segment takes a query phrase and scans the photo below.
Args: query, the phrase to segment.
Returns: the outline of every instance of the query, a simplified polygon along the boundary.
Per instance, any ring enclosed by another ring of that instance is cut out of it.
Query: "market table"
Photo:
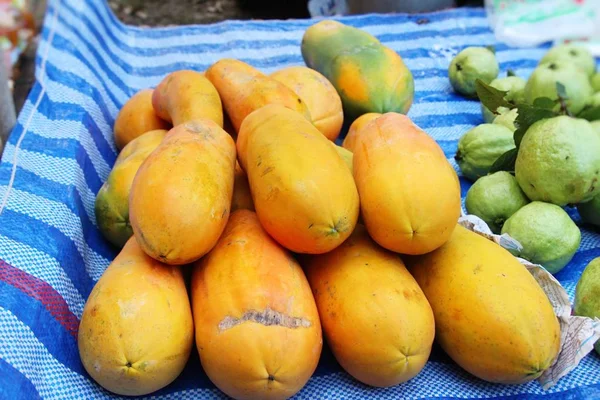
[[[222,57],[240,58],[267,73],[288,65],[304,65],[299,49],[303,32],[314,20],[271,21],[229,21],[212,25],[159,28],[136,28],[120,24],[104,1],[50,0],[36,61],[36,82],[18,118],[18,122],[7,143],[0,166],[0,399],[68,398],[100,398],[112,396],[89,378],[80,361],[76,342],[79,320],[86,300],[94,284],[117,253],[99,233],[94,216],[94,199],[117,156],[111,128],[119,108],[138,90],[156,85],[167,73],[180,69],[203,70]],[[451,164],[460,172],[453,159],[459,137],[470,128],[483,122],[479,102],[454,95],[447,77],[447,65],[458,50],[471,45],[495,45],[502,73],[509,69],[526,78],[548,47],[515,50],[495,41],[483,9],[466,8],[419,15],[369,15],[341,18],[345,23],[357,26],[377,36],[382,42],[400,53],[415,77],[415,101],[408,115],[439,142]],[[464,372],[436,347],[423,371],[409,382],[386,390],[364,386],[345,374],[325,346],[317,371],[303,390],[295,396],[299,399],[365,399],[479,398],[576,399],[600,398],[600,358],[594,351],[555,386],[544,392],[537,381],[515,386],[486,383]],[[203,373],[195,349],[185,370],[175,382],[155,394],[158,398],[224,398]],[[581,224],[576,211],[568,210],[582,229],[582,244],[572,262],[556,275],[571,297],[584,266],[600,253],[600,235]],[[463,199],[471,184],[461,177]]]

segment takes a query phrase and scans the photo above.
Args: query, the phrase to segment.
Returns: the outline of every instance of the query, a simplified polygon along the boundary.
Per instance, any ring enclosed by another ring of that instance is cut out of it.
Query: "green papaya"
[[[513,136],[513,132],[505,126],[500,124],[481,124],[465,133],[460,139],[458,145],[458,150],[455,156],[455,159],[461,170],[462,174],[470,180],[475,181],[479,178],[488,174],[493,164],[501,155],[515,147]]]
[[[301,46],[302,56],[307,66],[321,73],[333,84],[341,98],[346,117],[350,122],[361,115],[372,112],[379,113],[395,112],[406,114],[412,105],[414,94],[414,80],[411,72],[397,53],[380,43],[376,38],[365,31],[331,20],[323,20],[309,27],[304,33]]]

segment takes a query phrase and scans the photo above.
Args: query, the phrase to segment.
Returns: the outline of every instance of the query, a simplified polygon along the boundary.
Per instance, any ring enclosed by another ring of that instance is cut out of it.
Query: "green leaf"
[[[497,108],[500,107],[505,107],[511,109],[516,106],[505,100],[504,96],[505,97],[508,92],[499,90],[487,84],[480,79],[476,79],[476,89],[477,95],[482,104],[494,114],[498,115]]]
[[[556,105],[558,102],[558,100],[553,100],[547,97],[539,97],[534,100],[533,106],[537,108],[552,110]]]
[[[515,164],[518,152],[519,151],[515,148],[508,151],[503,154],[495,161],[490,170],[490,173],[494,173],[500,171],[505,171],[509,172],[514,173],[515,168]]]
[[[517,117],[515,121],[517,128],[514,134],[514,138],[516,147],[519,148],[522,139],[529,127],[539,120],[555,117],[561,115],[550,108],[544,107],[549,105],[548,101],[553,102],[549,99],[539,98],[534,101],[534,105],[524,103],[520,103],[517,107]]]
[[[511,69],[508,69],[507,72],[507,77],[516,76],[517,76],[515,72]]]
[[[560,82],[557,81],[556,83],[556,87],[558,96],[564,100],[566,100],[569,98],[567,94],[565,86]]]
[[[600,120],[600,104],[599,106],[591,107],[587,107],[582,110],[577,116],[577,118],[581,118],[590,121]]]

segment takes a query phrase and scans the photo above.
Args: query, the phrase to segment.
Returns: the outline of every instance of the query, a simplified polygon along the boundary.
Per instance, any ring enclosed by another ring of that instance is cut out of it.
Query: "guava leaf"
[[[577,118],[581,118],[590,121],[600,120],[600,104],[599,106],[591,107],[587,107],[582,110],[577,116]]]
[[[554,106],[554,102],[549,99],[539,98],[534,101],[534,105],[523,103],[518,104],[517,109],[518,114],[515,123],[517,128],[514,134],[514,139],[517,150],[519,147],[522,139],[529,127],[539,120],[555,117],[559,115],[558,113],[552,110],[552,108],[545,108],[552,102]]]
[[[518,75],[511,69],[508,69],[507,72],[507,77],[516,76]]]
[[[558,101],[559,100],[553,100],[547,97],[539,97],[534,100],[533,105],[534,107],[544,109],[552,110],[556,105]]]
[[[505,97],[508,92],[499,90],[487,84],[478,78],[476,81],[476,89],[477,95],[482,104],[489,110],[498,116],[497,107],[505,107],[511,109],[515,107],[515,105],[505,100],[504,96]]]
[[[564,100],[566,100],[569,98],[567,94],[565,86],[560,82],[557,81],[556,83],[556,87],[558,96]]]
[[[506,171],[512,173],[514,173],[515,168],[515,164],[518,152],[516,148],[509,150],[500,156],[494,163],[491,167],[490,173],[494,173],[500,171]]]

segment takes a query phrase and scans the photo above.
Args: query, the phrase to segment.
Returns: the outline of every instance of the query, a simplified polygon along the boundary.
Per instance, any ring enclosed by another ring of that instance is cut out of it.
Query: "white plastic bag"
[[[589,49],[599,56],[597,44],[600,39],[600,0],[530,0],[526,1],[512,0],[485,0],[485,6],[490,23],[498,40],[511,46],[520,47],[527,47],[536,46],[546,42],[558,42],[570,39],[585,40],[581,43],[597,42],[595,47]]]
[[[348,10],[346,0],[308,0],[308,9],[310,14],[312,18],[321,17],[326,17],[335,16],[346,15]]]

